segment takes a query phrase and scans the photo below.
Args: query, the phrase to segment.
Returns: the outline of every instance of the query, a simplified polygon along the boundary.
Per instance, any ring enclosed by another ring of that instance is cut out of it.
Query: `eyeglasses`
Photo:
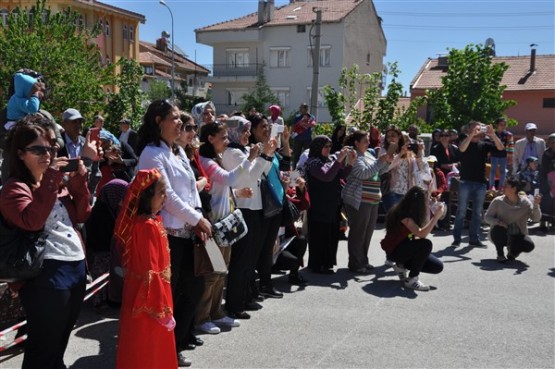
[[[198,125],[184,125],[183,128],[184,131],[188,132],[197,131],[198,129]]]
[[[38,156],[45,155],[48,153],[51,155],[53,155],[57,152],[57,148],[56,147],[48,146],[44,146],[34,145],[36,146],[32,146],[24,148],[23,151],[29,152],[33,154]]]

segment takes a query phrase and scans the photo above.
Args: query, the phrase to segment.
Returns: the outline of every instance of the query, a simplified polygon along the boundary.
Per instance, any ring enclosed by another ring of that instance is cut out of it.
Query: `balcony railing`
[[[257,64],[252,63],[248,64],[233,65],[227,64],[221,64],[205,65],[205,67],[212,71],[211,77],[253,77],[257,75],[258,71],[262,68],[262,64]]]

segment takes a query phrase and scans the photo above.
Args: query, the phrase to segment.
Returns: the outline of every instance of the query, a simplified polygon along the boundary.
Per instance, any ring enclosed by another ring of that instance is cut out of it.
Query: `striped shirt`
[[[361,203],[371,204],[375,205],[380,203],[382,197],[380,189],[380,177],[378,173],[377,173],[372,177],[366,180],[362,180],[362,184]]]

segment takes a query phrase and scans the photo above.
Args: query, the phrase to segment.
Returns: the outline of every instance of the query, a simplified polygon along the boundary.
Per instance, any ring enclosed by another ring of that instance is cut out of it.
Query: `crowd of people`
[[[367,256],[381,207],[386,214],[386,234],[381,244],[386,260],[406,288],[427,292],[430,288],[419,279],[420,273],[441,273],[444,264],[432,254],[432,241],[427,237],[434,229],[450,227],[449,196],[455,196],[452,184],[457,183],[452,247],[461,245],[464,222],[470,207],[469,245],[483,248],[480,232],[482,221],[488,222],[498,261],[504,263],[535,247],[528,233],[528,221],[553,223],[555,134],[549,135],[547,148],[535,134],[537,127],[532,123],[526,124],[527,137],[514,143],[503,118],[495,126],[470,121],[462,135],[446,130],[434,132],[428,153],[415,125],[404,132],[392,125],[383,132],[337,126],[332,137],[311,133],[316,121],[304,103],[290,128],[284,124],[279,105],[270,106],[268,116],[254,111],[217,116],[213,102],[197,104],[189,114],[167,100],[152,101],[136,133],[124,118],[117,136],[104,128],[102,116],[95,116],[93,125],[84,133],[84,117],[73,107],[63,111],[61,126],[57,126],[48,113],[39,111],[42,85],[38,77],[15,78],[16,91],[23,82],[27,92],[8,104],[5,147],[0,196],[0,214],[6,225],[28,231],[43,230],[46,246],[42,271],[35,279],[10,283],[11,292],[18,293],[28,325],[23,368],[65,368],[63,358],[71,331],[81,310],[88,273],[94,278],[109,272],[109,286],[94,302],[122,305],[117,358],[117,368],[157,367],[168,368],[192,365],[186,352],[204,344],[196,333],[219,334],[222,327],[236,328],[268,299],[284,297],[272,283],[272,271],[287,270],[289,283],[303,286],[310,282],[300,271],[308,248],[307,271],[317,274],[335,274],[343,214],[349,223],[347,269],[356,275],[374,272]],[[238,208],[248,232],[231,245],[217,244],[228,273],[198,273],[198,250],[213,239],[214,224],[230,216]],[[484,202],[488,189],[497,193],[484,215]],[[488,161],[492,163],[489,177],[486,171]]]

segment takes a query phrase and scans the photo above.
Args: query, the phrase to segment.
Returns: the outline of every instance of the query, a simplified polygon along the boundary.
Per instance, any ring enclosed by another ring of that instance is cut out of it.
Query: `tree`
[[[187,92],[189,87],[186,81],[182,81],[180,85],[181,88],[175,91],[175,95],[177,102],[179,106],[182,110],[190,112],[196,104],[210,100],[210,97],[204,98],[204,97],[188,95]]]
[[[171,89],[165,81],[155,80],[150,83],[150,89],[147,94],[150,101],[162,99],[167,99],[171,97]]]
[[[274,95],[267,83],[264,72],[264,65],[262,65],[258,71],[254,89],[253,91],[249,93],[242,96],[244,102],[241,108],[243,112],[247,112],[251,107],[255,107],[258,112],[263,112],[267,110],[268,106],[280,103],[279,99]]]
[[[71,107],[78,109],[83,115],[91,117],[95,112],[102,110],[105,96],[102,87],[111,84],[113,79],[113,67],[104,67],[99,62],[99,55],[94,41],[99,32],[97,27],[90,29],[80,26],[80,14],[70,9],[54,14],[44,0],[39,0],[31,9],[16,8],[9,16],[7,24],[0,23],[0,48],[1,52],[0,73],[0,86],[2,91],[8,91],[8,87],[14,73],[21,68],[32,69],[44,74],[50,94],[41,104],[41,108],[48,110],[54,115],[58,115],[64,110]],[[9,97],[4,93],[0,107],[4,107]]]
[[[472,120],[478,120],[485,123],[490,123],[502,115],[507,108],[516,104],[514,100],[503,100],[502,96],[506,87],[501,82],[504,72],[508,69],[508,65],[504,63],[493,63],[491,57],[491,48],[487,46],[469,44],[463,50],[449,49],[447,74],[442,79],[442,87],[434,91],[428,91],[427,98],[432,114],[433,125],[444,128],[453,127],[458,129]]]
[[[358,73],[359,67],[355,64],[349,69],[343,68],[338,83],[342,91],[338,91],[329,85],[324,86],[324,93],[329,111],[335,124],[345,124],[347,115],[349,115],[349,124],[366,131],[368,131],[372,125],[382,130],[392,123],[405,128],[414,123],[423,126],[422,122],[417,119],[416,114],[417,108],[423,104],[423,99],[416,99],[411,102],[411,106],[405,110],[399,110],[398,101],[402,95],[403,87],[397,80],[399,72],[396,62],[388,65],[388,75],[392,77],[387,89],[386,96],[382,96],[382,73],[364,74]]]
[[[116,79],[116,85],[119,91],[116,93],[110,93],[108,97],[108,103],[106,109],[106,119],[105,124],[108,129],[114,132],[119,130],[119,123],[121,119],[126,118],[130,120],[132,127],[136,127],[140,125],[145,111],[145,105],[146,101],[145,93],[140,89],[140,85],[143,74],[143,70],[140,64],[134,60],[123,58],[116,63],[121,67],[121,72]]]

